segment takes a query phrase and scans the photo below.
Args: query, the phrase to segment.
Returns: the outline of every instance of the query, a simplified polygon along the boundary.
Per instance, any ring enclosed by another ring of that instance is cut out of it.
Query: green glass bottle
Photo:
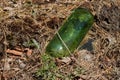
[[[66,21],[65,22],[61,27],[58,32],[49,43],[46,48],[46,53],[54,57],[64,57],[69,55],[74,52],[74,51],[80,44],[80,43],[83,39],[91,27],[94,21],[94,18],[90,11],[84,8],[80,8],[80,7],[74,10],[73,11]]]

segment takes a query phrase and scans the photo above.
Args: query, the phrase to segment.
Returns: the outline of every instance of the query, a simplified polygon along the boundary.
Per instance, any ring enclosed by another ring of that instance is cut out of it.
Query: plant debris
[[[120,80],[120,0],[0,0],[0,64],[0,80]],[[45,56],[45,50],[46,46],[53,37],[63,23],[71,13],[73,9],[77,8],[79,6],[90,9],[90,11],[94,14],[95,20],[93,27],[92,27],[87,36],[88,40],[86,43],[84,43],[82,47],[76,50],[75,53],[67,58],[55,59],[51,59],[51,57]],[[90,42],[90,46],[86,44],[90,39],[91,41]],[[93,48],[89,48],[91,45],[92,47]]]

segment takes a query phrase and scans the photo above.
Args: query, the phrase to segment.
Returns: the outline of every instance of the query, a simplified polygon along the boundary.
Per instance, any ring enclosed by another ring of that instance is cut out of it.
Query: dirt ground
[[[0,80],[120,80],[120,0],[0,0]],[[70,15],[71,11],[80,6],[86,8],[88,8],[93,14],[95,18],[95,20],[94,24],[86,37],[87,37],[83,45],[80,49],[76,50],[74,54],[65,58],[59,59],[55,59],[52,61],[45,62],[46,57],[44,56],[45,52],[45,48],[46,46],[53,37],[60,27],[69,15]],[[84,46],[87,45],[90,44],[90,46]]]

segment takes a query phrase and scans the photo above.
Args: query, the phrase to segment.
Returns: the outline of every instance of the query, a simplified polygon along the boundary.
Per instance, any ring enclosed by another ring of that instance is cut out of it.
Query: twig
[[[7,48],[6,44],[7,45],[6,33],[4,28],[3,26],[3,30],[4,42],[4,59],[5,63],[4,63],[2,75],[4,79],[4,74],[6,69],[5,68],[7,61],[7,53],[6,52]]]
[[[61,37],[58,31],[56,33],[64,46],[67,50],[69,53],[70,55],[71,53],[71,52],[67,45],[66,44]],[[60,26],[58,21],[57,25],[58,23],[58,26]],[[55,28],[57,31],[56,27]]]
[[[59,34],[57,30],[57,33],[56,33],[61,41],[62,43],[70,54],[71,54],[71,52],[68,47],[63,40]]]

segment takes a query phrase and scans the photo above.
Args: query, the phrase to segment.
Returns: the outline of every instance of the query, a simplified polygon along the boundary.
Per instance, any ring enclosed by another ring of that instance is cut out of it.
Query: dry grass
[[[0,0],[0,64],[0,80],[12,80],[16,79],[17,80],[41,80],[43,76],[36,76],[36,73],[45,63],[42,56],[44,54],[46,45],[47,45],[54,35],[56,31],[55,27],[60,28],[60,25],[62,25],[64,21],[69,15],[71,12],[71,10],[79,6],[87,8],[89,8],[94,15],[95,17],[95,22],[92,28],[88,34],[88,40],[92,38],[92,43],[93,49],[92,51],[84,50],[79,50],[73,55],[67,58],[63,59],[56,59],[52,61],[55,61],[56,65],[55,66],[53,62],[51,62],[52,66],[49,68],[53,67],[54,68],[52,72],[48,71],[48,73],[50,73],[49,77],[45,77],[45,74],[44,77],[48,80],[49,80],[51,75],[53,76],[53,80],[119,80],[120,78],[120,23],[120,1],[118,0],[63,0],[10,0]],[[19,51],[18,49],[24,54],[20,56],[19,56],[8,54],[6,52],[7,49],[15,50]],[[31,56],[27,56],[26,53],[26,48],[28,48],[32,50],[32,52]],[[33,43],[35,45],[33,45],[29,43]]]

